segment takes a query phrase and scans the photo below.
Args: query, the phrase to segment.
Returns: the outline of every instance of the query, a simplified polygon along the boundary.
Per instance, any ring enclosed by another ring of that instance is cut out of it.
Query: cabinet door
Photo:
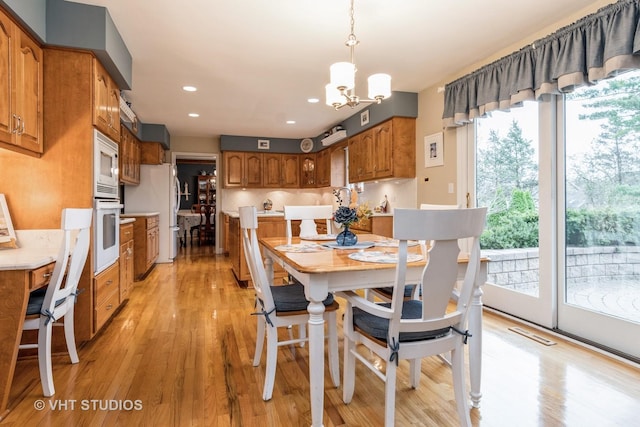
[[[238,152],[223,152],[224,170],[224,184],[225,188],[240,187],[244,185],[243,178],[244,180],[244,153]]]
[[[317,183],[317,158],[315,154],[306,154],[301,157],[301,187],[316,187]]]
[[[257,188],[262,187],[262,179],[263,157],[262,153],[245,153],[244,162],[245,187]]]
[[[17,133],[19,141],[18,145],[31,151],[43,153],[42,134],[43,129],[42,125],[43,83],[43,53],[39,46],[29,37],[25,33],[19,32],[17,53],[14,62],[16,66],[14,79],[16,86],[16,111],[20,119],[19,128]]]
[[[299,160],[300,160],[299,155],[295,154],[282,154],[281,166],[282,170],[281,179],[282,187],[289,188],[296,188],[300,187],[300,181],[299,177],[300,173]]]
[[[109,78],[108,83],[109,83],[108,98],[108,126],[109,134],[115,141],[119,141],[121,136],[120,129],[120,92],[114,81]]]
[[[266,153],[263,157],[263,182],[262,180],[263,187],[271,187],[276,188],[281,186],[282,178],[281,180],[282,173],[281,169],[282,155],[275,153]]]
[[[393,166],[394,164],[393,141],[393,136],[392,121],[389,121],[377,126],[373,130],[373,147],[375,148],[373,153],[374,165],[374,176],[378,178],[392,177],[394,172]]]
[[[11,58],[14,47],[14,27],[12,22],[7,16],[0,12],[0,141],[8,143],[12,143],[13,135],[13,130],[16,126],[16,122],[13,117],[13,111],[14,109],[11,82],[12,84],[11,73],[12,75],[11,64]]]
[[[109,77],[105,70],[96,58],[93,59],[94,69],[94,97],[93,120],[93,124],[103,133],[108,134],[109,132],[110,113],[109,100],[110,96]]]
[[[331,149],[326,149],[316,153],[316,162],[315,166],[316,176],[316,183],[317,187],[325,187],[330,185],[331,167],[330,157]]]

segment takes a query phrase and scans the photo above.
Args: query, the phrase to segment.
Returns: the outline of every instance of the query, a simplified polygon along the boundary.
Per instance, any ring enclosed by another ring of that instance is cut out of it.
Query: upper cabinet
[[[348,143],[349,151],[349,182],[360,182],[388,178],[414,178],[416,174],[415,170],[415,118],[409,118],[395,117],[350,138]]]
[[[331,154],[333,150],[330,148],[322,150],[316,153],[315,170],[316,187],[326,187],[330,186],[331,182]]]
[[[105,69],[96,58],[93,59],[94,69],[93,75],[94,77],[94,98],[93,123],[96,128],[116,141],[120,141],[120,100],[119,89]]]
[[[309,153],[301,156],[301,179],[300,186],[305,188],[312,187],[317,187],[317,157],[315,153]]]
[[[140,143],[135,135],[125,126],[121,124],[121,135],[119,147],[119,177],[121,184],[138,185],[140,182],[140,170],[141,152]]]
[[[223,153],[224,179],[223,183],[225,188],[258,188],[262,187],[262,176],[263,154],[251,152],[237,152],[225,151]]]
[[[39,155],[43,153],[43,118],[42,114],[43,98],[43,55],[41,47],[15,24],[4,12],[0,9],[0,146],[20,152]]]
[[[263,179],[262,186],[268,188],[297,188],[300,186],[299,181],[300,168],[299,167],[299,154],[264,153],[263,166]]]

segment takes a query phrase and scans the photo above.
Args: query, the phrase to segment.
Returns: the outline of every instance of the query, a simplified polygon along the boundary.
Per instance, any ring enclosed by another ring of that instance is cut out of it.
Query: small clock
[[[303,138],[300,144],[300,148],[302,152],[306,153],[310,152],[313,148],[314,142],[313,144],[313,140],[309,138],[305,138],[304,140]]]

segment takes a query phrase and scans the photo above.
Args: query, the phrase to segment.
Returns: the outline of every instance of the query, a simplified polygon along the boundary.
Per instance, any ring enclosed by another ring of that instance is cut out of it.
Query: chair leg
[[[44,396],[49,397],[55,395],[55,390],[53,382],[52,367],[51,352],[52,322],[49,322],[47,326],[43,325],[44,321],[41,317],[40,323],[41,322],[38,335],[38,355],[40,378]]]
[[[395,411],[396,378],[396,374],[397,368],[395,362],[388,361],[386,364],[385,387],[385,427],[394,427]]]
[[[344,343],[343,356],[343,401],[346,405],[351,402],[354,393],[355,383],[355,369],[356,359],[352,351],[355,351],[355,342],[345,334],[343,339]]]
[[[254,353],[253,366],[259,366],[265,337],[265,331],[266,323],[264,319],[260,316],[256,316],[257,320],[257,331],[255,352]]]
[[[300,324],[299,327],[299,339],[306,339],[307,335],[306,334],[306,324]],[[300,342],[300,347],[304,347],[306,342],[305,341],[301,341],[303,342]]]
[[[412,388],[418,388],[420,380],[421,372],[421,357],[416,359],[412,359],[409,361],[410,365],[410,380]]]
[[[338,344],[337,323],[337,313],[334,311],[327,316],[328,332],[328,353],[330,373],[333,383],[337,389],[340,385],[339,358]]]
[[[470,411],[467,399],[465,376],[464,351],[461,344],[459,344],[456,349],[451,351],[451,356],[453,380],[454,392],[460,425],[464,427],[471,427],[470,415]]]
[[[79,358],[77,352],[74,333],[74,307],[71,307],[64,317],[64,330],[66,343],[70,358],[73,365],[79,362]]]
[[[272,396],[275,378],[277,361],[278,342],[277,329],[275,326],[265,326],[267,329],[266,333],[267,337],[267,352],[265,376],[265,380],[263,392],[263,400],[270,400]]]

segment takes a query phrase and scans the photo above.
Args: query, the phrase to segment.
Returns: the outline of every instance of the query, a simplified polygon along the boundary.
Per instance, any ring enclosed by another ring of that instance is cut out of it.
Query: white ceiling
[[[344,43],[349,33],[349,0],[80,0],[84,3],[107,7],[133,58],[132,90],[124,94],[143,123],[164,123],[172,136],[214,137],[222,134],[282,138],[315,137],[356,112],[348,107],[336,111],[324,104],[324,87],[329,78],[329,66],[336,61],[349,61],[349,52]],[[379,71],[392,75],[392,91],[419,92],[458,71],[591,4],[596,0],[355,0],[355,34],[361,42],[354,53],[359,72],[355,91],[361,97],[367,97],[366,77]],[[197,86],[198,92],[188,94],[180,88],[184,85]],[[309,97],[319,97],[317,105],[306,102]],[[187,117],[190,112],[200,113],[200,118]],[[286,120],[296,120],[294,125],[285,124]]]

